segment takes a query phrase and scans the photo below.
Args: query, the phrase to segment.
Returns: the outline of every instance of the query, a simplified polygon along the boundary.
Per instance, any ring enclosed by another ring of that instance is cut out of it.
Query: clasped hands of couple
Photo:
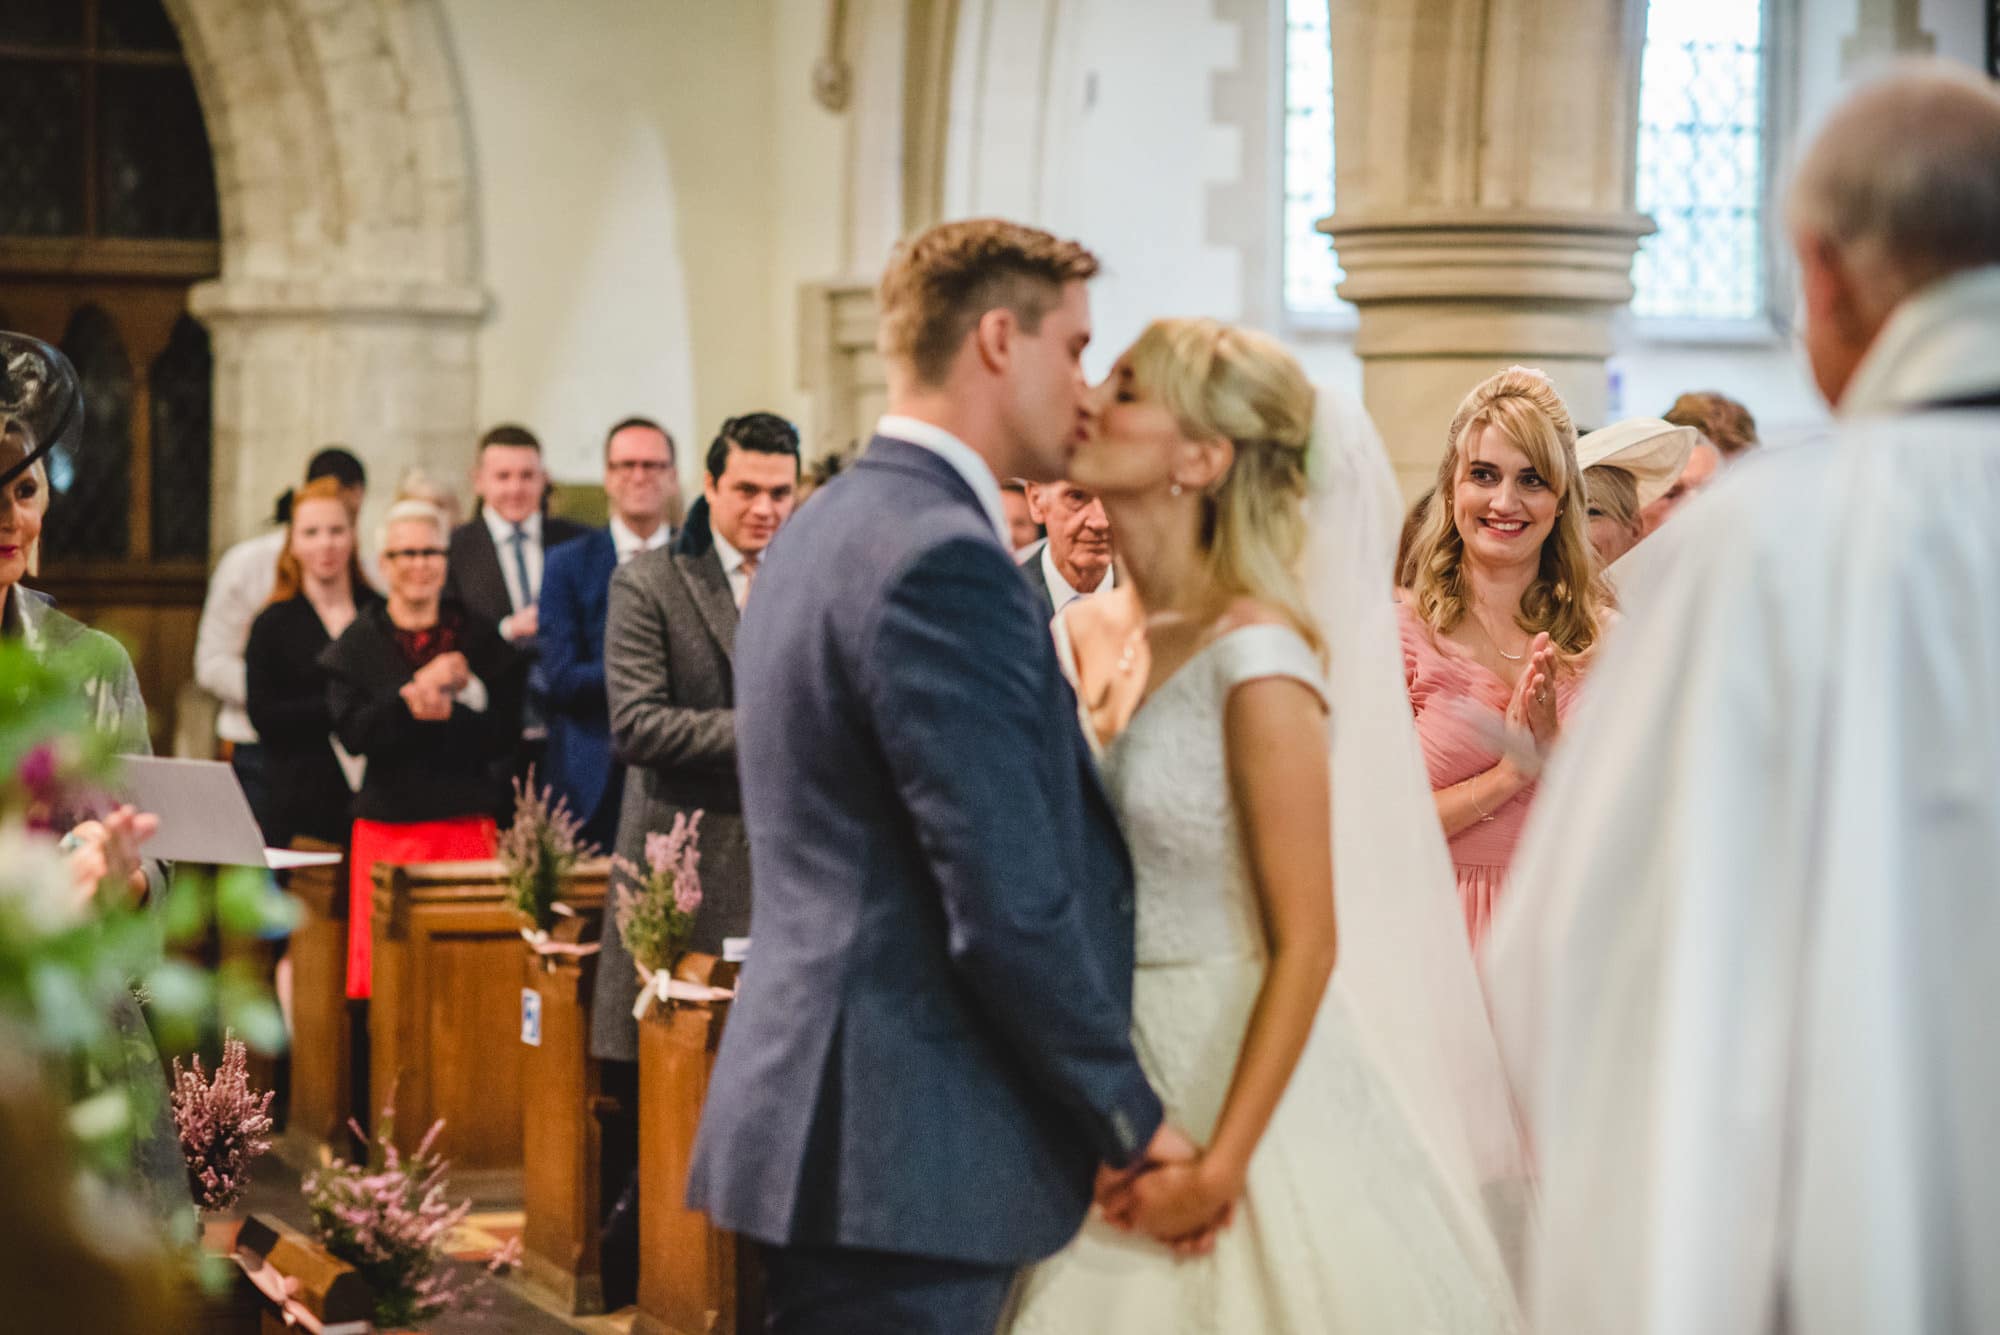
[[[398,689],[413,719],[420,721],[447,721],[458,696],[473,679],[469,666],[462,652],[450,651],[440,654],[415,672],[410,680]]]
[[[1211,1252],[1218,1234],[1230,1223],[1243,1188],[1244,1174],[1203,1149],[1170,1123],[1162,1123],[1138,1162],[1125,1168],[1100,1167],[1094,1199],[1105,1220],[1121,1230],[1146,1233],[1185,1258]]]

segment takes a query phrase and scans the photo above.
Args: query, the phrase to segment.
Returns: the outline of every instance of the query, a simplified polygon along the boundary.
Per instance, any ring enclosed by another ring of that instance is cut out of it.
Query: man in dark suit
[[[535,656],[539,600],[547,551],[590,532],[584,525],[543,515],[541,506],[548,484],[538,439],[523,426],[503,423],[481,437],[473,486],[479,501],[478,513],[451,533],[448,543],[448,569],[445,595],[498,626],[503,638],[530,658],[529,697],[523,709],[523,742],[509,768],[518,776],[539,760],[545,736],[540,704],[543,685]]]
[[[772,1331],[991,1331],[1018,1268],[1060,1249],[1081,1225],[1100,1166],[1122,1171],[1194,1153],[1164,1117],[1128,1039],[1134,953],[1132,868],[1058,670],[1045,620],[1014,565],[996,476],[1060,479],[1086,419],[1089,251],[1036,230],[990,219],[938,226],[899,249],[881,283],[881,333],[892,407],[862,460],[805,507],[773,549],[737,643],[737,743],[756,894],[754,939],[711,1082],[689,1177],[689,1201],[718,1224],[762,1241]]]
[[[1115,583],[1110,523],[1101,502],[1095,495],[1064,480],[1048,484],[1026,483],[1026,494],[1031,517],[1046,528],[1047,539],[1022,554],[1018,563],[1050,620],[1076,598],[1111,589]]]
[[[604,486],[611,513],[608,526],[548,553],[538,607],[538,643],[548,738],[542,779],[583,822],[583,835],[599,847],[609,849],[616,837],[624,774],[612,752],[605,681],[604,645],[610,583],[615,569],[643,552],[665,547],[671,538],[667,515],[678,492],[673,441],[665,429],[651,419],[630,416],[613,426],[606,437]]]
[[[643,867],[647,833],[669,831],[677,815],[703,812],[699,837],[703,896],[691,943],[695,949],[721,954],[724,941],[750,932],[751,871],[737,782],[733,653],[741,606],[749,596],[763,552],[792,511],[799,475],[799,438],[793,425],[771,413],[755,413],[726,421],[707,453],[704,491],[673,549],[641,553],[611,577],[604,655],[611,738],[617,758],[628,767],[616,844],[621,857]],[[636,1114],[637,1026],[632,1013],[640,982],[614,925],[603,933],[592,1012],[591,1051],[602,1062],[605,1088]],[[617,1212],[605,1236],[607,1300],[626,1283],[630,1216]],[[636,1151],[636,1119],[606,1126],[606,1162],[627,1163]],[[612,1186],[629,1194],[630,1179]]]

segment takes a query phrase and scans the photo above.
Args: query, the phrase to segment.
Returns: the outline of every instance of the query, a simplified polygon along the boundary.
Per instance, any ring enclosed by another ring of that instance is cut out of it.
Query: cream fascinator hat
[[[1607,464],[1631,472],[1637,483],[1638,502],[1642,508],[1664,496],[1683,471],[1700,435],[1694,427],[1673,425],[1658,418],[1627,419],[1579,437],[1574,451],[1580,469]]]

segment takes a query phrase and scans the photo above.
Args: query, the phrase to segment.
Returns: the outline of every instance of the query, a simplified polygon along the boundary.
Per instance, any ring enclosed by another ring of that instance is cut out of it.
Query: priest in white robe
[[[1677,519],[1672,561],[1610,638],[1543,786],[1486,954],[1491,1005],[1541,1166],[1542,1228],[1527,1280],[1536,1329],[1554,1335],[1899,1335],[2000,1330],[2000,802],[2000,90],[1928,63],[1902,68],[1838,107],[1799,168],[1787,210],[1801,265],[1806,353],[1840,425],[1828,443],[1747,458]]]

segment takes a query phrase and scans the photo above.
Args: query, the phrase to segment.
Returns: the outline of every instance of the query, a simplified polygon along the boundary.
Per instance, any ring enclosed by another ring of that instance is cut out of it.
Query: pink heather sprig
[[[449,1164],[433,1148],[444,1124],[438,1119],[406,1160],[392,1141],[393,1106],[384,1109],[381,1133],[371,1141],[353,1128],[370,1147],[369,1163],[361,1166],[333,1158],[303,1180],[302,1187],[319,1237],[330,1253],[356,1267],[376,1295],[374,1323],[381,1327],[411,1325],[471,1303],[481,1276],[449,1265],[446,1250],[450,1235],[471,1210],[469,1199],[452,1205],[447,1198]],[[520,1253],[516,1242],[490,1257],[485,1273],[499,1273],[514,1265]]]
[[[704,812],[678,813],[669,831],[648,833],[645,841],[646,867],[642,870],[623,858],[616,860],[621,882],[616,889],[615,923],[635,964],[652,973],[672,968],[687,949],[702,898],[699,870],[699,828]]]
[[[580,860],[597,854],[597,848],[581,836],[583,821],[569,809],[566,799],[554,796],[550,789],[537,785],[532,768],[525,781],[514,779],[514,819],[498,842],[497,855],[505,869],[511,905],[537,928],[547,931],[554,919],[553,907],[561,894],[564,879]]]
[[[654,832],[646,835],[645,850],[648,866],[654,876],[668,875],[672,878],[675,907],[682,913],[691,915],[698,910],[703,899],[698,869],[700,860],[698,829],[703,813],[697,812],[691,817],[685,813],[677,813],[673,826],[665,833]]]
[[[211,1078],[205,1073],[199,1055],[192,1057],[192,1070],[183,1069],[178,1057],[173,1060],[172,1109],[183,1154],[200,1208],[210,1211],[226,1210],[235,1204],[248,1184],[250,1167],[269,1147],[273,1123],[268,1114],[275,1092],[256,1093],[248,1084],[246,1044],[232,1036],[225,1036],[223,1057]]]

